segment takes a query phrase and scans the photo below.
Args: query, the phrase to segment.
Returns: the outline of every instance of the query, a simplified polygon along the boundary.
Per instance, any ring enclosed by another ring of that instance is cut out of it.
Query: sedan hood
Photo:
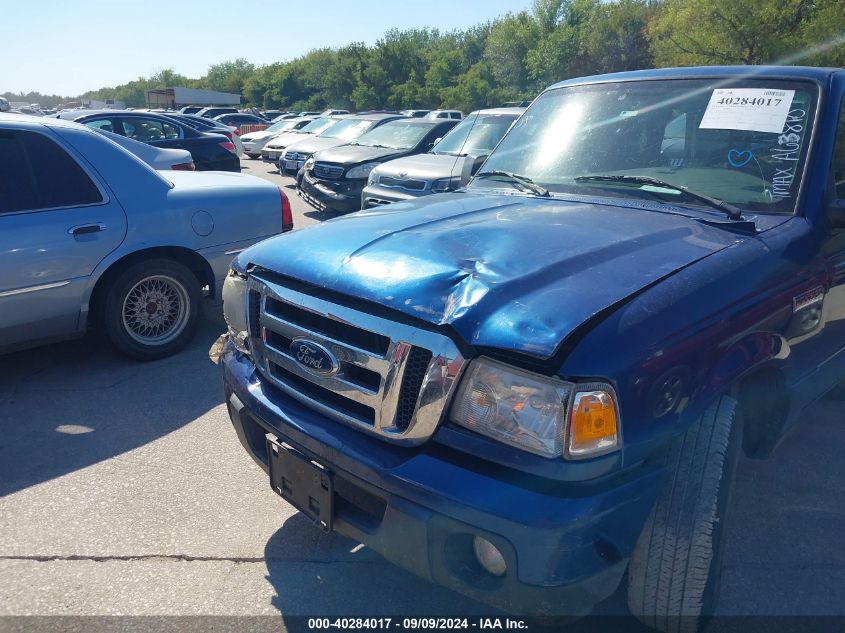
[[[241,141],[256,141],[275,136],[277,134],[276,132],[258,131],[241,135]]]
[[[288,147],[288,149],[306,154],[312,154],[319,151],[340,146],[346,144],[348,141],[342,139],[325,137],[310,136],[302,140],[292,143]]]
[[[468,344],[519,352],[541,358],[551,357],[563,341],[586,321],[656,281],[739,240],[735,234],[685,217],[632,206],[508,195],[447,194],[405,203],[397,203],[349,215],[263,242],[238,256],[239,267],[252,264],[353,297],[373,302],[437,326],[450,326]]]
[[[267,143],[265,147],[270,148],[285,148],[291,144],[308,138],[313,135],[307,133],[287,132],[279,135]]]
[[[315,156],[315,160],[337,164],[352,165],[366,162],[390,160],[394,156],[398,157],[407,153],[410,150],[366,146],[362,145],[352,145],[348,144],[319,152],[319,156]]]
[[[409,156],[389,161],[377,167],[373,172],[380,176],[389,176],[394,178],[432,181],[451,177],[458,157],[444,154],[437,155],[429,153]]]

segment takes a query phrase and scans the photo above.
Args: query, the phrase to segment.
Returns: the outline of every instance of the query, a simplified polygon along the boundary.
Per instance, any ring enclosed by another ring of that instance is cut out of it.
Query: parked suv
[[[464,186],[481,165],[513,123],[524,110],[523,108],[501,108],[477,111],[470,114],[444,136],[428,153],[392,160],[377,166],[370,174],[367,185],[362,194],[362,209],[392,202],[406,200],[429,194],[449,192]]]
[[[224,309],[230,330],[222,359],[226,403],[240,441],[269,476],[272,488],[321,528],[344,533],[418,575],[516,614],[582,616],[626,582],[628,607],[637,618],[662,631],[690,631],[715,608],[724,535],[730,528],[729,498],[738,452],[765,458],[793,423],[808,431],[807,407],[845,377],[845,70],[791,67],[708,67],[630,72],[569,80],[546,89],[511,128],[463,192],[439,195],[339,218],[255,246],[238,255],[228,279]],[[682,113],[687,115],[683,160],[660,156],[666,129]]]
[[[361,195],[371,171],[382,162],[427,151],[432,148],[436,140],[457,124],[454,120],[436,120],[401,118],[384,124],[362,136],[352,143],[316,153],[304,164],[302,177],[298,184],[298,194],[315,208],[344,213],[361,210]]]

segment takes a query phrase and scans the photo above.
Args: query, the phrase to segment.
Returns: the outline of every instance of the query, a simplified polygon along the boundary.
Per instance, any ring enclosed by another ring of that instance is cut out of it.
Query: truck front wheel
[[[646,625],[667,633],[685,633],[697,630],[702,617],[712,614],[717,599],[720,576],[722,543],[733,478],[741,444],[741,423],[738,404],[734,399],[724,396],[708,408],[697,422],[673,445],[667,457],[667,479],[634,549],[629,566],[628,581],[628,601],[631,612]]]

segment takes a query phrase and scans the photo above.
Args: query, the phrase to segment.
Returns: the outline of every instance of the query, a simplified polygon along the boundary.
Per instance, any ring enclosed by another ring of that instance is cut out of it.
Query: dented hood
[[[382,305],[436,325],[449,325],[469,344],[511,350],[547,359],[581,323],[665,276],[742,238],[686,217],[631,206],[533,198],[523,196],[451,194],[383,207],[347,216],[262,242],[239,255],[239,266],[255,265],[301,280]]]

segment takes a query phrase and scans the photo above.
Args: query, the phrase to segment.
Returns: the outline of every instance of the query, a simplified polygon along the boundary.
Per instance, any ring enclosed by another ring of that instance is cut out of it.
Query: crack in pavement
[[[191,562],[222,562],[245,563],[281,562],[327,565],[349,564],[358,565],[385,565],[381,561],[304,560],[276,557],[234,557],[198,556],[183,554],[148,554],[146,555],[105,555],[101,556],[91,555],[0,555],[0,561],[25,561],[40,562],[73,561],[105,562],[116,561],[152,561],[161,560]]]

